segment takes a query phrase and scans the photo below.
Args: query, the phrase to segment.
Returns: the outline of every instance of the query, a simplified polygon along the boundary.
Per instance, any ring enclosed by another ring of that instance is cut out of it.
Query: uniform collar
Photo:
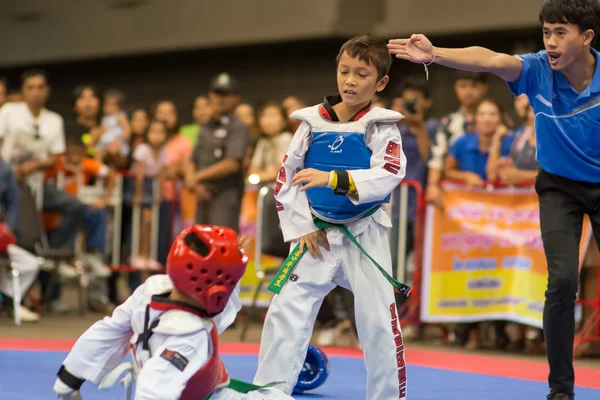
[[[196,315],[202,318],[210,318],[210,316],[204,309],[182,302],[169,299],[168,294],[154,295],[151,297],[150,308],[160,311],[178,310],[188,312],[192,314]]]
[[[338,117],[333,108],[333,106],[343,101],[340,95],[334,95],[332,96],[326,96],[324,99],[322,104],[319,108],[319,112],[321,116],[325,119],[329,121],[336,122],[340,122]],[[353,122],[357,121],[365,115],[369,111],[371,106],[371,101],[366,106],[352,117],[348,122]]]

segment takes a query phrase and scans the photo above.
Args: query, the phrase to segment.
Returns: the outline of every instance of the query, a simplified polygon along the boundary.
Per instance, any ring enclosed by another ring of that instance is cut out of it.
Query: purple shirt
[[[428,170],[427,165],[428,160],[423,160],[418,148],[417,136],[409,131],[408,124],[400,124],[399,128],[402,140],[402,148],[407,160],[406,175],[402,181],[413,180],[421,183],[423,190],[425,190]],[[415,190],[409,187],[409,196],[407,214],[408,221],[414,221],[416,217],[417,201]],[[438,120],[428,119],[425,124],[426,129],[429,139],[433,142],[439,124]],[[397,204],[393,211],[393,216],[395,221],[399,216],[399,208]],[[395,188],[394,199],[399,199],[400,190]]]

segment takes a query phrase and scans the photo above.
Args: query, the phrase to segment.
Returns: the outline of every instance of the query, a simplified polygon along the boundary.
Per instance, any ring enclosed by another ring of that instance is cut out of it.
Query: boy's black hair
[[[568,23],[577,25],[582,33],[590,29],[594,31],[594,37],[591,44],[593,47],[597,40],[600,29],[600,2],[597,0],[545,0],[539,15],[539,19],[540,23],[548,23],[552,24],[559,23],[567,24]]]
[[[0,76],[0,84],[4,85],[7,90],[8,88],[8,81],[6,77],[2,76]]]
[[[410,76],[404,79],[400,85],[398,94],[401,96],[407,90],[411,90],[422,93],[426,99],[431,99],[431,92],[427,79],[419,75],[413,75],[415,76]]]
[[[454,82],[458,81],[459,80],[470,80],[479,83],[487,84],[488,77],[487,74],[483,73],[464,71],[460,71],[460,70],[455,72],[455,77]]]
[[[39,69],[28,69],[22,73],[20,78],[21,80],[21,85],[23,85],[27,79],[37,76],[42,76],[48,83],[48,75],[45,70]]]
[[[369,35],[362,35],[351,38],[343,44],[336,58],[336,65],[338,65],[341,57],[344,52],[347,52],[349,56],[374,65],[378,72],[378,80],[388,75],[392,62],[392,58],[388,51],[386,42],[377,39]]]

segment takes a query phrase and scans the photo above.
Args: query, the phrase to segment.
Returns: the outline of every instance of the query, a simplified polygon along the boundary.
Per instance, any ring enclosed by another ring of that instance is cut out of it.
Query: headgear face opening
[[[173,243],[167,259],[167,273],[171,279],[175,288],[198,301],[210,315],[215,315],[223,311],[231,294],[244,273],[247,264],[248,258],[244,251],[239,248],[237,234],[229,228],[214,226],[195,225],[180,233]]]

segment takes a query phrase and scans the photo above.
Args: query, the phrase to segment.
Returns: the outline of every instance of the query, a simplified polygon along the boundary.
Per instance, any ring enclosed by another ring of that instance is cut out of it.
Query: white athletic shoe
[[[107,278],[113,273],[103,261],[101,256],[96,254],[88,254],[84,257],[83,261],[89,265],[91,272],[92,276],[99,278]]]
[[[59,275],[64,278],[68,279],[72,279],[77,278],[78,274],[77,275],[77,270],[71,265],[65,262],[60,262],[58,268]]]
[[[336,334],[336,329],[334,326],[333,328],[323,329],[319,332],[319,334],[317,338],[317,344],[320,346],[332,346],[335,344]]]
[[[21,306],[20,309],[20,316],[22,321],[25,322],[36,322],[40,320],[40,315],[32,311],[25,307]]]

